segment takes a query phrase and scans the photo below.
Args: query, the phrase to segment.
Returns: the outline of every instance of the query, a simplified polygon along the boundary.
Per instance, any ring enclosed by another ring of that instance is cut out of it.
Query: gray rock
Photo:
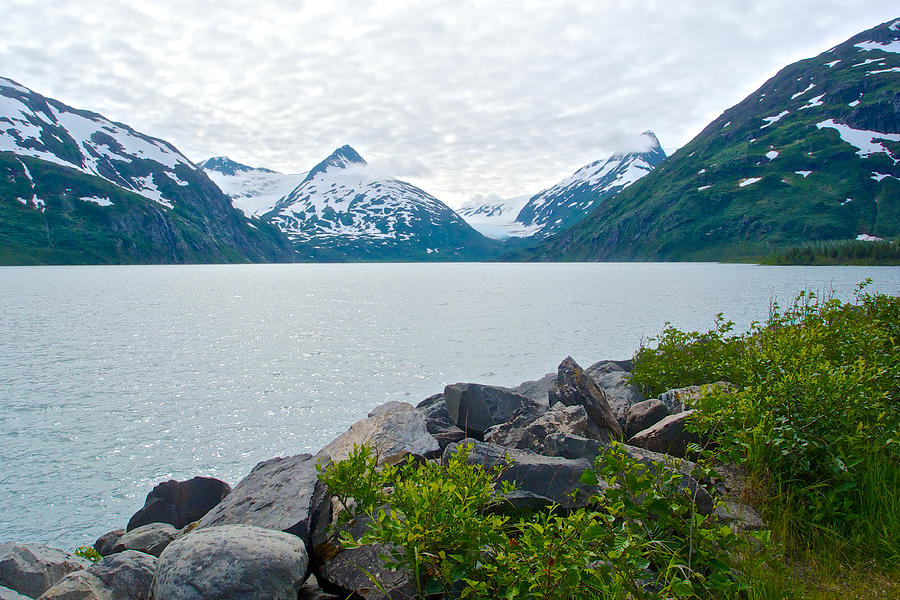
[[[134,550],[158,557],[168,544],[172,542],[178,534],[178,530],[170,524],[164,523],[150,523],[127,532],[119,538],[113,548],[113,553],[123,552],[127,550]]]
[[[155,522],[168,523],[179,529],[201,518],[232,491],[228,484],[217,479],[205,477],[195,477],[185,481],[170,480],[159,484],[153,488],[146,498],[144,507],[132,516],[125,530],[130,531],[140,526]]]
[[[440,451],[438,442],[428,431],[424,414],[407,403],[395,403],[391,406],[379,407],[377,415],[354,423],[351,428],[322,449],[316,456],[317,460],[330,460],[336,462],[347,458],[355,446],[370,445],[378,455],[380,463],[408,454],[424,456],[436,456]]]
[[[91,563],[71,553],[44,545],[32,543],[23,544],[9,542],[0,544],[0,585],[31,598],[36,598],[69,573],[87,568]]]
[[[718,381],[718,382],[700,385],[687,386],[687,387],[668,390],[658,396],[659,400],[663,402],[667,407],[670,414],[676,414],[692,408],[694,402],[704,394],[719,390],[726,392],[730,392],[734,390],[736,386],[724,381]]]
[[[559,403],[536,418],[527,418],[531,415],[515,418],[510,422],[494,426],[485,433],[484,441],[507,447],[531,451],[539,454],[544,453],[545,438],[552,433],[564,433],[606,441],[610,439],[608,430],[600,429],[593,421],[589,419],[583,406],[569,406]]]
[[[749,530],[761,530],[765,528],[765,524],[762,518],[753,508],[748,505],[740,503],[728,501],[724,501],[716,507],[715,512],[719,519],[729,525],[733,531],[738,532]]]
[[[533,400],[515,393],[506,388],[470,383],[457,383],[445,387],[444,394],[448,415],[452,423],[474,437],[481,438],[486,430],[492,426],[511,420],[518,409],[539,410],[543,407]]]
[[[693,410],[689,410],[666,417],[651,427],[636,434],[629,439],[628,444],[649,450],[684,458],[687,453],[687,447],[689,443],[701,443],[698,434],[686,431],[684,426],[688,417],[693,414]]]
[[[622,368],[622,364],[631,361],[601,361],[585,369],[585,373],[590,376],[597,385],[605,394],[613,414],[621,427],[625,427],[628,411],[634,405],[647,399],[637,386],[632,385],[627,381],[630,374],[628,370]]]
[[[249,525],[293,534],[305,540],[309,539],[309,522],[310,502],[317,479],[316,458],[309,454],[301,454],[296,456],[274,458],[256,465],[249,475],[236,485],[230,494],[198,522],[195,530],[216,526],[235,524]]]
[[[351,597],[369,600],[379,600],[387,598],[366,573],[372,575],[389,594],[388,598],[413,598],[416,591],[408,572],[391,570],[387,568],[380,557],[388,553],[389,549],[382,545],[370,545],[349,549],[344,549],[338,538],[342,533],[348,532],[358,539],[367,531],[369,520],[364,514],[346,523],[336,524],[331,532],[320,539],[318,535],[314,536],[313,552],[316,557],[313,570],[321,588],[325,591],[343,598]]]
[[[548,394],[556,377],[556,373],[549,373],[537,380],[524,382],[515,387],[509,389],[510,391],[526,397],[544,406],[549,407],[549,403]]]
[[[160,557],[152,587],[152,597],[161,600],[209,600],[227,598],[231,600],[295,600],[307,573],[308,558],[304,542],[291,534],[245,525],[225,525],[195,530],[173,542]]]
[[[390,401],[378,406],[368,413],[367,418],[375,417],[386,414],[389,414],[393,412],[400,412],[413,409],[412,405],[406,402],[394,401]]]
[[[85,570],[81,570],[69,574],[40,596],[38,600],[113,600],[112,594],[97,577]]]
[[[580,405],[584,406],[588,416],[598,426],[609,431],[611,437],[615,439],[622,439],[622,430],[611,409],[605,394],[571,357],[567,357],[559,366],[556,379],[553,384],[549,394],[549,401],[551,406],[559,402],[568,406]]]
[[[639,432],[650,427],[663,419],[669,415],[668,407],[659,399],[655,398],[636,403],[630,407],[626,420],[625,429],[625,436],[629,438]]]
[[[466,438],[465,432],[452,423],[448,415],[443,393],[430,397],[416,407],[425,416],[426,429],[437,441],[441,452],[450,443]]]
[[[11,589],[4,586],[0,586],[0,600],[32,600],[28,597],[20,594],[14,590]]]
[[[498,464],[506,466],[500,480],[514,482],[519,489],[506,497],[514,508],[543,508],[554,503],[566,508],[585,506],[589,497],[596,489],[579,482],[580,475],[592,465],[588,460],[541,456],[530,452],[509,448],[472,439],[466,439],[461,442],[449,445],[442,456],[442,463],[447,464],[451,455],[461,445],[471,444],[467,463],[481,465],[485,468],[491,468]]]
[[[661,468],[676,469],[688,476],[681,487],[691,497],[697,507],[698,512],[702,514],[711,514],[714,507],[714,502],[712,497],[691,474],[696,466],[693,462],[684,459],[680,459],[625,444],[619,445],[633,458],[640,461],[654,469]],[[559,456],[572,459],[583,458],[591,462],[608,448],[607,444],[594,440],[577,436],[562,434],[552,434],[547,437],[546,454],[553,456]]]
[[[94,542],[94,549],[102,556],[107,556],[113,553],[114,548],[119,539],[125,533],[125,529],[115,529],[104,534]]]

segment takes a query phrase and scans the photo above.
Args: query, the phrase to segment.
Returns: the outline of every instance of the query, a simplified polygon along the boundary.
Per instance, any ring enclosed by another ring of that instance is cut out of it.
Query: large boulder
[[[639,432],[650,427],[663,419],[669,415],[669,411],[667,405],[657,398],[655,398],[636,403],[630,407],[627,415],[625,427],[625,437],[629,438]]]
[[[179,529],[201,518],[224,498],[232,490],[228,484],[217,479],[205,477],[195,477],[185,481],[170,480],[156,485],[147,496],[144,507],[132,516],[125,530],[130,531],[140,526],[155,522],[168,523]]]
[[[115,529],[102,535],[95,541],[94,546],[95,550],[102,556],[107,556],[113,553],[115,546],[118,541],[125,533],[125,529]]]
[[[694,410],[689,410],[666,417],[649,428],[639,432],[628,440],[628,444],[649,450],[682,458],[686,456],[688,443],[701,443],[700,437],[695,433],[686,430],[685,425],[689,417],[693,414]]]
[[[149,600],[152,581],[158,559],[148,554],[131,550],[108,556],[84,570],[70,573],[42,595],[40,600]]]
[[[91,563],[71,553],[44,545],[32,543],[21,544],[8,542],[0,544],[0,585],[28,597],[36,598],[69,573],[87,568]]]
[[[481,438],[489,427],[511,420],[518,410],[539,411],[545,408],[542,404],[502,387],[470,383],[457,383],[445,387],[444,394],[448,415],[452,423],[466,432],[470,437]]]
[[[532,380],[524,382],[515,387],[509,389],[510,391],[526,397],[544,406],[549,406],[549,400],[548,396],[553,382],[556,378],[556,373],[549,373],[537,380]]]
[[[585,369],[585,373],[590,377],[604,393],[614,416],[621,427],[625,426],[629,409],[634,405],[647,399],[637,386],[630,384],[628,380],[630,376],[629,370],[622,367],[631,361],[614,361],[608,360],[596,363]]]
[[[161,600],[209,600],[225,598],[232,600],[295,600],[307,573],[308,559],[305,544],[298,537],[282,532],[245,525],[226,525],[195,530],[173,542],[160,557],[152,587],[152,597]]]
[[[450,457],[460,445],[470,445],[467,462],[489,468],[499,465],[505,467],[499,481],[512,481],[518,489],[505,497],[513,508],[539,509],[556,503],[565,508],[585,506],[590,495],[598,490],[580,483],[581,474],[591,466],[591,462],[584,459],[571,459],[544,456],[525,451],[513,449],[472,439],[467,439],[446,447],[441,462],[448,464]]]
[[[317,460],[337,462],[347,458],[355,446],[370,445],[379,457],[379,462],[391,461],[408,454],[427,456],[439,456],[440,449],[437,441],[428,431],[424,414],[407,403],[394,402],[374,410],[372,416],[354,423],[349,429],[322,449],[316,456]]]
[[[540,454],[544,452],[545,438],[552,433],[564,433],[592,438],[605,441],[609,440],[608,430],[602,429],[589,419],[583,405],[569,406],[559,403],[535,419],[530,415],[516,416],[512,421],[491,427],[485,434],[484,441],[502,446],[535,452]]]
[[[622,430],[616,418],[611,409],[605,393],[596,384],[571,357],[567,357],[559,366],[556,378],[549,393],[549,402],[551,406],[557,403],[561,403],[568,406],[583,405],[590,419],[601,428],[609,431],[610,438],[622,439]]]
[[[454,424],[450,419],[443,393],[429,397],[420,403],[416,407],[424,416],[427,431],[437,440],[440,452],[449,444],[466,438],[465,432]]]
[[[681,487],[694,502],[700,514],[711,514],[714,507],[714,501],[711,495],[699,483],[692,475],[696,465],[689,460],[676,458],[637,447],[625,444],[620,444],[620,448],[626,451],[632,458],[641,462],[654,469],[662,468],[678,470],[686,476]],[[551,456],[558,456],[572,459],[583,458],[593,462],[594,458],[605,452],[609,448],[608,444],[603,443],[596,440],[572,435],[558,433],[547,436],[545,453]]]
[[[203,517],[196,525],[197,530],[214,526],[240,524],[281,531],[298,536],[304,540],[309,540],[309,524],[310,502],[317,479],[316,458],[308,453],[293,456],[274,458],[257,464],[248,476],[239,482],[225,499]]]
[[[158,557],[168,544],[172,542],[178,534],[178,529],[167,523],[150,523],[127,532],[117,540],[113,548],[113,553],[123,552],[127,550],[134,550]]]

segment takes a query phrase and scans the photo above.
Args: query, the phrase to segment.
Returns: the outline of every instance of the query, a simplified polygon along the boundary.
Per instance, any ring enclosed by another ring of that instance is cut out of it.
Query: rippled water
[[[39,541],[67,548],[90,543],[103,532],[124,525],[156,482],[210,474],[234,484],[259,461],[318,449],[375,406],[389,400],[416,402],[458,380],[511,385],[549,373],[569,353],[584,366],[600,359],[630,357],[642,339],[658,333],[666,320],[682,328],[708,328],[720,310],[743,327],[765,317],[773,296],[786,301],[802,288],[829,290],[846,299],[859,281],[870,276],[881,291],[900,295],[900,268],[807,268],[698,264],[392,264],[388,265],[289,265],[0,268],[0,540]]]

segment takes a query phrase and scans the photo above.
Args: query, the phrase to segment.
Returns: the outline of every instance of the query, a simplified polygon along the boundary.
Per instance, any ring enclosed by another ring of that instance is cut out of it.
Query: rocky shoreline
[[[366,573],[374,575],[391,597],[408,598],[414,594],[409,574],[386,569],[379,556],[385,549],[373,545],[345,550],[338,539],[343,528],[358,538],[367,528],[363,518],[337,525],[338,505],[318,477],[317,466],[346,459],[355,446],[371,445],[383,465],[407,458],[445,462],[460,443],[472,446],[467,461],[488,467],[512,459],[501,479],[515,482],[517,489],[505,497],[513,509],[538,509],[558,504],[563,510],[582,507],[597,488],[580,482],[580,476],[611,440],[627,440],[623,447],[635,458],[648,464],[664,463],[687,474],[684,487],[700,514],[714,513],[737,529],[760,528],[763,523],[750,507],[740,503],[740,476],[731,472],[717,491],[726,501],[715,506],[711,494],[693,478],[688,444],[704,441],[683,428],[693,400],[703,392],[702,386],[671,390],[649,399],[627,381],[632,361],[601,361],[585,369],[567,357],[555,372],[513,388],[467,383],[453,384],[416,405],[393,401],[378,407],[314,455],[308,454],[274,458],[259,464],[233,488],[217,479],[198,477],[182,482],[170,481],[159,484],[148,494],[144,507],[132,516],[125,528],[103,534],[93,546],[102,559],[97,562],[37,543],[0,543],[0,600],[123,600],[280,599],[346,597],[369,599],[386,598]],[[724,381],[708,385],[728,387]]]

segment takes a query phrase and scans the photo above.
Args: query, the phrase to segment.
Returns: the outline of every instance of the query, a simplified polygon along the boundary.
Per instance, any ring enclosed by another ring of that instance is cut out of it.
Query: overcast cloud
[[[345,142],[383,171],[408,180],[455,207],[477,195],[506,197],[537,192],[593,160],[636,144],[641,130],[654,130],[668,153],[683,145],[725,109],[737,103],[785,65],[819,53],[865,29],[900,15],[900,8],[882,0],[743,0],[553,1],[519,0],[318,1],[156,0],[152,2],[5,0],[0,27],[0,73],[42,94],[128,124],[145,133],[169,140],[195,162],[216,154],[285,172],[304,172]]]

